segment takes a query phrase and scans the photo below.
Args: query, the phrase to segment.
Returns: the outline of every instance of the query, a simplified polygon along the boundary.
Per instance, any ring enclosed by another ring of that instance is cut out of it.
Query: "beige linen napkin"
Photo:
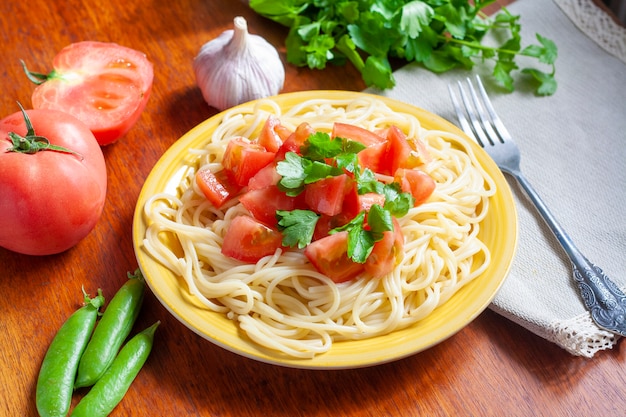
[[[481,74],[496,109],[521,149],[523,172],[582,252],[622,288],[626,288],[626,63],[626,30],[613,22],[589,0],[518,0],[508,7],[511,13],[521,16],[522,36],[525,43],[535,43],[535,32],[555,41],[558,47],[557,73],[558,89],[553,97],[537,97],[524,82],[519,82],[514,93],[506,94],[489,79],[490,66],[478,67],[471,72],[457,71],[436,75],[416,65],[409,65],[395,72],[397,87],[383,92],[372,88],[367,91],[408,102],[457,123],[447,89],[448,84],[476,73]],[[597,351],[612,348],[620,338],[595,326],[585,309],[572,276],[570,262],[547,227],[523,192],[511,178],[507,176],[515,197],[519,216],[519,245],[510,273],[490,308],[575,355],[592,357]]]

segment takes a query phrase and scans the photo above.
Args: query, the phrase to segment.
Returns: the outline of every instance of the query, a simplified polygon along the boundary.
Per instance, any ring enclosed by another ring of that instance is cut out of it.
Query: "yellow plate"
[[[151,290],[164,306],[180,321],[199,335],[228,350],[259,361],[295,368],[326,369],[356,368],[384,363],[417,353],[443,341],[463,328],[479,315],[490,303],[503,282],[509,271],[517,244],[517,217],[512,194],[504,177],[493,161],[481,148],[468,138],[467,142],[472,146],[480,163],[496,183],[497,193],[490,199],[490,210],[481,225],[480,236],[491,252],[492,260],[487,270],[479,277],[469,283],[426,318],[415,325],[387,335],[364,340],[335,342],[329,352],[310,359],[294,359],[258,346],[240,332],[234,322],[220,314],[208,311],[193,300],[184,282],[146,253],[142,244],[147,226],[143,211],[145,203],[152,196],[166,190],[173,192],[185,165],[184,156],[189,148],[201,148],[207,141],[210,134],[220,123],[222,114],[218,114],[200,124],[181,137],[159,160],[146,180],[139,197],[134,215],[133,232],[134,248],[139,265]],[[371,97],[383,101],[393,110],[415,115],[425,129],[450,131],[466,137],[459,129],[442,118],[417,107],[384,97],[345,91],[308,91],[279,95],[274,98],[282,108],[288,108],[298,103],[314,97],[319,98],[338,99]],[[237,107],[243,108],[253,108],[255,101]]]

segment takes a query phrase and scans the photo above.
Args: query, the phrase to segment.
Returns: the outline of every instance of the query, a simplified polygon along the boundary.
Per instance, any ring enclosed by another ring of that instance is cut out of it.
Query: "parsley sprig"
[[[357,142],[341,138],[331,138],[327,133],[319,132],[310,136],[301,150],[303,155],[292,152],[286,153],[285,159],[277,164],[277,171],[282,177],[278,185],[287,195],[295,196],[303,192],[306,185],[329,177],[341,175],[347,171],[353,174],[357,184],[358,194],[373,192],[383,195],[385,199],[384,207],[375,203],[367,213],[361,212],[343,226],[333,229],[330,233],[348,231],[348,256],[355,262],[364,263],[371,252],[375,243],[381,240],[385,231],[394,231],[393,217],[403,217],[415,203],[411,194],[402,192],[399,184],[395,183],[388,184],[378,181],[373,171],[359,168],[357,153],[366,147]],[[283,235],[283,246],[304,248],[311,242],[320,215],[310,210],[297,209],[290,211],[280,210],[276,212],[279,228]]]
[[[556,92],[555,65],[558,47],[550,40],[536,33],[537,43],[522,47],[520,16],[512,15],[505,7],[494,17],[487,17],[482,10],[496,0],[354,0],[323,1],[319,0],[250,0],[250,7],[260,14],[290,28],[286,41],[287,61],[298,66],[307,66],[312,69],[323,69],[329,63],[341,65],[349,61],[358,69],[367,85],[385,89],[395,85],[390,59],[420,63],[429,70],[439,73],[460,67],[470,71],[478,60],[493,62],[493,77],[509,91],[514,91],[513,72],[520,69],[516,61],[518,55],[537,60],[545,70],[532,67],[522,67],[521,73],[529,75],[537,82],[536,94],[550,95]],[[487,45],[482,41],[489,32],[497,32],[498,45]]]

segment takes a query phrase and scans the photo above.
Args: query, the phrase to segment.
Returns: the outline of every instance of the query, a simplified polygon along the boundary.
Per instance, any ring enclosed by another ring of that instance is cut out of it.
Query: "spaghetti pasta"
[[[424,129],[414,115],[392,111],[384,102],[369,98],[340,100],[320,99],[309,100],[285,110],[271,99],[261,100],[245,113],[240,108],[225,112],[219,125],[206,140],[206,147],[188,150],[186,172],[182,173],[175,192],[154,195],[145,203],[144,214],[149,225],[143,242],[144,250],[175,274],[183,278],[191,293],[206,308],[231,318],[249,338],[260,345],[295,358],[310,358],[328,351],[335,341],[369,338],[386,334],[419,322],[466,284],[483,273],[490,263],[490,252],[478,237],[479,225],[489,209],[489,197],[495,193],[495,183],[478,163],[471,150],[454,133]],[[207,201],[193,179],[200,167],[219,172],[226,144],[233,136],[256,137],[270,113],[276,115],[284,126],[293,130],[302,122],[307,122],[316,130],[329,132],[335,122],[350,123],[374,131],[396,124],[409,138],[418,138],[426,144],[432,158],[423,168],[437,183],[435,190],[427,202],[411,209],[407,215],[398,219],[405,239],[403,258],[391,273],[379,279],[359,278],[339,284],[318,272],[299,250],[278,251],[254,264],[247,264],[225,256],[221,252],[223,237],[233,218],[248,213],[235,197],[218,210]]]

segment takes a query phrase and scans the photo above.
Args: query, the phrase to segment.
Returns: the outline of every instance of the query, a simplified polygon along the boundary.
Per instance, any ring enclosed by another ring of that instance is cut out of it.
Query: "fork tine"
[[[472,98],[470,99],[466,93],[465,89],[460,81],[457,82],[462,102],[470,122],[470,128],[465,132],[473,132],[474,137],[480,145],[484,147],[490,144],[493,145],[493,143],[490,139],[481,125],[477,112],[482,114],[482,109],[478,103],[478,102],[472,85],[468,77],[466,80]]]
[[[448,84],[448,89],[455,112],[462,129],[465,133],[477,142],[482,145],[473,133],[473,130],[466,117],[458,100],[457,96],[454,92],[451,84]],[[462,90],[460,82],[457,81],[460,92]]]
[[[476,75],[476,79],[479,91],[485,108],[489,114],[492,123],[495,127],[498,134],[502,141],[508,140],[512,140],[512,137],[497,114],[489,98],[483,85],[480,77]]]
[[[470,78],[467,78],[466,81],[471,99],[479,119],[471,119],[475,129],[484,131],[485,139],[484,144],[494,145],[498,141],[502,141],[498,134],[494,130],[488,112],[485,111],[485,106],[484,101],[489,100],[485,93],[483,96],[484,88],[482,89],[481,96],[483,100],[480,100],[472,83]],[[479,76],[476,76],[479,86],[482,86]],[[466,107],[470,104],[466,103]]]

